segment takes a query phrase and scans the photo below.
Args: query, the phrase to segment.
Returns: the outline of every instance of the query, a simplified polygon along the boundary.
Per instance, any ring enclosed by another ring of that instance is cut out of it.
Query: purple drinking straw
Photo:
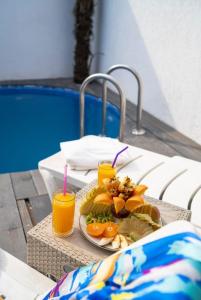
[[[123,152],[128,149],[128,146],[126,146],[126,147],[122,149],[122,150],[117,153],[112,164],[112,168],[114,168],[114,166],[116,163],[118,156]]]

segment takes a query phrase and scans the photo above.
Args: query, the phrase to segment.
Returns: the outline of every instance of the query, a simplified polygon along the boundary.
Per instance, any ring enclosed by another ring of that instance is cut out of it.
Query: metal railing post
[[[138,95],[136,117],[136,128],[132,129],[132,134],[137,135],[143,135],[145,132],[141,125],[142,117],[142,102],[143,86],[142,81],[140,75],[131,67],[126,65],[120,64],[118,64],[113,66],[108,69],[107,74],[111,74],[114,71],[119,69],[123,69],[128,71],[134,76],[137,81],[138,87]],[[107,91],[107,86],[106,82],[104,82],[103,89],[103,124],[102,131],[104,135],[105,129],[105,119],[106,111]]]
[[[108,81],[112,83],[116,88],[119,94],[120,98],[120,121],[119,140],[123,141],[124,134],[125,130],[125,126],[126,108],[126,100],[123,92],[117,81],[111,76],[107,74],[98,73],[96,74],[91,75],[84,80],[80,88],[80,137],[84,136],[84,122],[85,102],[85,90],[88,84],[95,80],[99,79],[103,79],[105,83],[107,81]],[[106,104],[103,100],[103,107],[105,110],[105,116],[106,114]],[[104,121],[105,123],[105,118]]]

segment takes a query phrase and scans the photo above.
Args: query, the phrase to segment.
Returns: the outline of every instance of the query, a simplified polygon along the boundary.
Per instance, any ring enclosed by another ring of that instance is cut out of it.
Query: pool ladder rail
[[[142,101],[143,89],[143,85],[142,80],[138,72],[133,68],[127,65],[121,64],[111,66],[108,70],[107,73],[109,75],[115,71],[118,70],[126,70],[132,74],[135,78],[137,82],[138,88],[137,101],[136,120],[136,128],[133,128],[132,130],[132,134],[137,135],[143,135],[145,134],[145,130],[143,129],[141,125],[142,117]],[[106,110],[107,92],[107,84],[108,83],[104,82],[103,87],[103,112],[102,129],[103,135],[105,131],[106,114]]]
[[[114,65],[109,68],[106,74],[102,73],[99,73],[88,76],[83,82],[80,88],[80,137],[84,137],[84,120],[85,102],[84,100],[85,90],[88,84],[95,80],[99,79],[103,79],[103,87],[102,98],[103,102],[102,119],[102,135],[105,136],[106,114],[107,92],[107,81],[113,84],[116,88],[119,94],[120,98],[120,120],[119,141],[123,141],[125,129],[126,107],[126,99],[122,90],[119,84],[110,74],[116,70],[122,69],[130,72],[134,76],[137,81],[138,87],[138,96],[136,116],[136,128],[132,129],[132,134],[137,135],[143,135],[145,132],[141,125],[142,115],[142,91],[143,93],[142,87],[143,87],[141,78],[139,74],[131,67],[121,64]]]
[[[119,139],[121,141],[123,141],[124,137],[125,129],[126,106],[126,99],[124,94],[120,86],[116,80],[111,76],[107,74],[102,73],[98,73],[89,76],[84,80],[80,88],[80,137],[84,137],[84,121],[85,101],[85,90],[88,84],[95,80],[102,79],[104,80],[104,82],[108,81],[114,85],[117,90],[119,94],[120,100],[120,120]],[[103,102],[103,107],[107,106],[105,105],[106,101]]]

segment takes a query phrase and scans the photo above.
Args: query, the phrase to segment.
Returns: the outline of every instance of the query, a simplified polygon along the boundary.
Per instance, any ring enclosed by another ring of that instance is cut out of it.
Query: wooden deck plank
[[[16,257],[26,262],[26,245],[25,238],[17,206],[12,187],[11,179],[9,174],[0,175],[0,248],[4,249]]]
[[[14,195],[12,188],[11,180],[9,174],[2,174],[4,175],[0,175],[0,229],[3,230],[8,230],[22,226],[21,225],[21,223]]]
[[[156,139],[156,138],[151,132],[147,130],[145,135],[141,136],[136,136],[131,134],[134,123],[129,119],[127,119],[127,121],[126,132],[124,142],[134,146],[142,148],[146,150],[147,150],[161,154],[164,154],[171,157],[179,154],[178,153],[178,152],[169,145],[165,143],[159,139]]]
[[[47,195],[43,195],[29,198],[30,207],[29,208],[31,218],[33,225],[36,225],[38,223],[48,215],[51,211],[51,204],[49,198],[50,197],[46,194]]]
[[[24,233],[27,241],[27,233],[33,226],[30,215],[29,216],[29,211],[26,204],[25,200],[21,199],[23,200],[18,200],[17,203],[18,208],[21,220],[23,227]]]
[[[1,248],[14,256],[19,259],[25,262],[26,262],[26,243],[25,238],[22,227],[17,227],[19,228],[15,228],[6,230],[1,230],[0,228],[0,248]]]
[[[201,161],[201,146],[177,131],[173,128],[164,123],[147,113],[145,113],[145,117],[144,122],[145,126],[150,129],[154,136],[155,134],[156,139],[159,139],[167,144],[178,152],[178,154],[187,158],[193,159],[199,161]]]
[[[42,176],[41,176],[39,171],[37,170],[34,170],[30,171],[30,172],[32,176],[32,179],[36,188],[38,195],[42,195],[47,194],[47,190],[43,181]]]
[[[11,177],[13,188],[15,194],[15,198],[18,199],[24,199],[38,195],[36,188],[32,179],[32,176],[30,172],[21,172],[19,173],[11,173]]]

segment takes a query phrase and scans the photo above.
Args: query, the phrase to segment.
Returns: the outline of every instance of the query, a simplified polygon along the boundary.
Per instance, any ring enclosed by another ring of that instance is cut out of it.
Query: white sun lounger
[[[12,299],[19,300],[27,299],[31,300],[37,299],[37,295],[38,296],[44,293],[55,285],[55,282],[54,282],[29,266],[1,249],[0,250],[0,294],[4,295],[6,300]]]
[[[122,177],[126,175],[132,178],[134,182],[146,184],[149,188],[147,191],[147,195],[179,206],[185,208],[190,208],[192,211],[192,222],[200,226],[201,226],[201,163],[178,156],[172,157],[172,158],[129,145],[133,150],[135,154],[132,162],[119,170],[118,175]],[[39,169],[44,180],[50,197],[55,189],[62,186],[63,174],[65,159],[60,151],[54,155],[47,158],[39,162]],[[88,171],[90,172],[68,170],[68,179],[70,183],[80,188],[89,183],[97,177],[97,170]]]

